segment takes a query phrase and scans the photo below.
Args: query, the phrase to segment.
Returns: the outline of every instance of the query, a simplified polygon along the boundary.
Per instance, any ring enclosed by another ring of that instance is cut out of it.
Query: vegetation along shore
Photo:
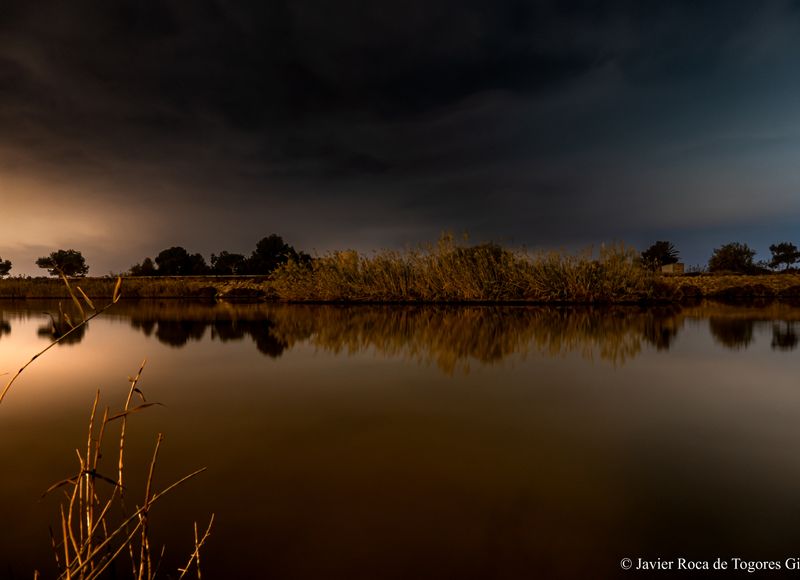
[[[537,253],[505,248],[493,243],[469,245],[445,235],[437,245],[417,250],[377,252],[367,256],[354,251],[338,251],[314,258],[289,246],[277,235],[262,239],[250,257],[226,252],[212,256],[212,267],[207,266],[202,256],[177,247],[162,251],[154,261],[148,258],[125,273],[125,298],[186,298],[304,302],[520,302],[543,303],[623,303],[688,301],[705,298],[727,301],[775,299],[789,303],[800,302],[800,274],[792,267],[800,258],[797,248],[788,242],[770,246],[774,259],[768,264],[753,263],[755,252],[743,244],[732,243],[715,249],[707,267],[679,275],[663,273],[664,267],[679,261],[673,244],[661,240],[642,252],[621,245],[603,246],[597,252],[569,253]],[[112,296],[115,277],[87,277],[88,267],[79,251],[62,249],[36,261],[37,265],[58,278],[7,277],[0,280],[0,299],[69,298],[62,278],[79,277],[81,289],[93,296]]]

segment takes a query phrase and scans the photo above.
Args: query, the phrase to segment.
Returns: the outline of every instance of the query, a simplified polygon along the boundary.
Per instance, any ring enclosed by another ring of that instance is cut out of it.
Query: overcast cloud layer
[[[442,231],[468,232],[476,240],[572,249],[619,239],[643,248],[657,239],[674,240],[688,264],[705,262],[713,247],[731,241],[747,242],[764,254],[768,244],[786,239],[800,244],[800,5],[796,2],[551,2],[435,0],[402,2],[297,0],[281,2],[148,1],[3,2],[0,27],[0,255],[15,262],[14,273],[34,272],[33,259],[61,246],[83,250],[95,275],[122,269],[173,244],[195,252],[250,251],[259,238],[275,231],[299,249],[322,251],[346,247],[368,250],[434,241]]]

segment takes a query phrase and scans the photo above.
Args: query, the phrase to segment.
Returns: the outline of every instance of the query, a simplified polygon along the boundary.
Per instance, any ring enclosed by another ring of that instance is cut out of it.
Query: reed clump
[[[100,418],[98,414],[101,392],[97,392],[90,414],[85,450],[76,450],[78,470],[75,475],[52,485],[45,494],[64,488],[64,499],[60,507],[60,533],[50,532],[59,578],[87,580],[99,578],[115,563],[118,570],[129,569],[136,580],[152,580],[157,577],[163,550],[155,551],[150,538],[149,515],[153,505],[169,492],[205,470],[200,468],[158,491],[155,490],[154,477],[160,447],[164,436],[159,432],[144,483],[144,498],[131,509],[127,508],[125,491],[128,487],[125,456],[126,431],[128,416],[159,403],[148,402],[138,385],[144,364],[132,380],[123,410],[111,414],[107,407]],[[191,569],[200,577],[200,550],[210,535],[213,519],[213,514],[204,534],[199,534],[196,522],[194,526],[195,547],[186,565],[177,571],[182,579]],[[114,444],[117,459],[114,472],[106,472],[101,465],[105,436],[113,425],[119,425],[118,436]],[[137,396],[142,402],[133,404]],[[128,560],[127,565],[119,560]]]
[[[492,243],[470,246],[458,243],[450,236],[444,236],[436,246],[404,252],[386,251],[367,256],[351,251],[333,252],[305,264],[291,261],[274,272],[269,279],[270,288],[278,299],[292,301],[395,302],[501,302],[529,301],[538,302],[632,302],[655,297],[655,275],[640,266],[636,251],[622,246],[602,247],[596,257],[590,252],[574,255],[558,253],[532,255],[525,251],[508,249]]]
[[[592,252],[585,252],[575,255],[554,252],[535,256],[530,259],[531,269],[531,276],[527,296],[532,299],[547,302],[630,302],[647,299],[656,298],[657,287],[655,275],[649,270],[641,267],[639,258],[635,250],[621,245],[601,246],[597,259],[592,257]]]

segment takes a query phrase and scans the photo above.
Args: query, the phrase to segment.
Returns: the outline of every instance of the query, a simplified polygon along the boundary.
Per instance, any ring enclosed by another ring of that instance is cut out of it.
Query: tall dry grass
[[[139,580],[154,580],[157,576],[163,551],[155,551],[150,538],[149,515],[153,505],[177,487],[203,472],[205,468],[198,469],[158,491],[154,490],[154,475],[163,435],[159,432],[144,483],[144,496],[132,511],[126,504],[127,483],[125,453],[127,420],[130,415],[157,404],[147,401],[138,385],[145,363],[130,381],[130,386],[124,409],[111,414],[107,407],[99,418],[100,391],[96,395],[90,412],[85,450],[76,450],[78,465],[77,474],[52,485],[44,495],[64,488],[64,498],[60,507],[60,533],[51,532],[51,540],[60,579],[91,580],[99,578],[114,564],[117,570],[130,569],[132,578]],[[201,537],[195,522],[194,527],[195,547],[186,565],[177,571],[182,579],[193,568],[200,578],[200,549],[209,537],[214,518],[213,514],[205,532]],[[119,425],[118,435],[113,446],[117,460],[111,471],[105,472],[102,463],[105,436],[114,425]],[[137,406],[133,403],[137,396],[142,400]],[[128,560],[127,564],[119,560]]]
[[[471,246],[458,243],[450,236],[444,236],[435,247],[404,252],[386,251],[367,256],[351,251],[334,252],[316,259],[309,265],[290,262],[275,271],[270,278],[270,288],[279,299],[293,301],[331,301],[364,302],[398,301],[447,302],[502,302],[506,301],[565,302],[632,302],[653,297],[656,291],[655,274],[639,266],[637,253],[632,249],[619,245],[601,247],[596,257],[590,252],[575,254],[554,253],[533,255],[521,250],[510,250],[494,244]]]

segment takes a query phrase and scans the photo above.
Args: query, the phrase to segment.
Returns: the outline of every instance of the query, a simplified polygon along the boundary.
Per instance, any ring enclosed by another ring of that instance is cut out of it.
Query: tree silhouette
[[[9,260],[3,260],[0,257],[0,278],[5,276],[9,274],[10,270],[11,270],[12,264]]]
[[[136,264],[130,268],[129,273],[133,276],[155,276],[157,273],[156,268],[153,261],[150,257],[146,257],[141,264]]]
[[[710,272],[728,271],[740,273],[751,273],[756,269],[752,259],[755,255],[755,251],[745,244],[733,242],[714,249],[713,253],[708,263],[708,267]]]
[[[67,250],[60,250],[53,252],[48,256],[38,258],[35,263],[40,268],[46,269],[50,275],[76,276],[83,277],[88,273],[89,269],[85,262],[84,258],[80,252],[73,249]]]
[[[208,268],[202,255],[198,254],[190,254],[182,247],[171,247],[160,252],[154,260],[158,266],[158,274],[165,276],[177,276],[200,275],[207,273]]]
[[[770,251],[772,254],[772,258],[769,264],[770,267],[775,268],[784,263],[784,270],[788,269],[793,264],[800,260],[800,252],[796,246],[789,242],[782,242],[777,244],[773,244],[769,246]]]
[[[219,255],[211,254],[211,273],[219,275],[233,275],[245,273],[246,265],[246,259],[244,255],[235,253],[230,253],[226,251],[221,251]]]
[[[246,268],[247,273],[252,274],[269,274],[281,265],[287,263],[290,259],[301,263],[310,262],[311,258],[309,255],[302,252],[298,253],[293,247],[289,245],[279,236],[275,234],[271,235],[261,239],[257,244],[255,249],[247,261]]]
[[[679,254],[673,243],[666,241],[657,241],[641,254],[642,263],[646,267],[652,269],[658,269],[662,266],[677,263],[679,260]]]

